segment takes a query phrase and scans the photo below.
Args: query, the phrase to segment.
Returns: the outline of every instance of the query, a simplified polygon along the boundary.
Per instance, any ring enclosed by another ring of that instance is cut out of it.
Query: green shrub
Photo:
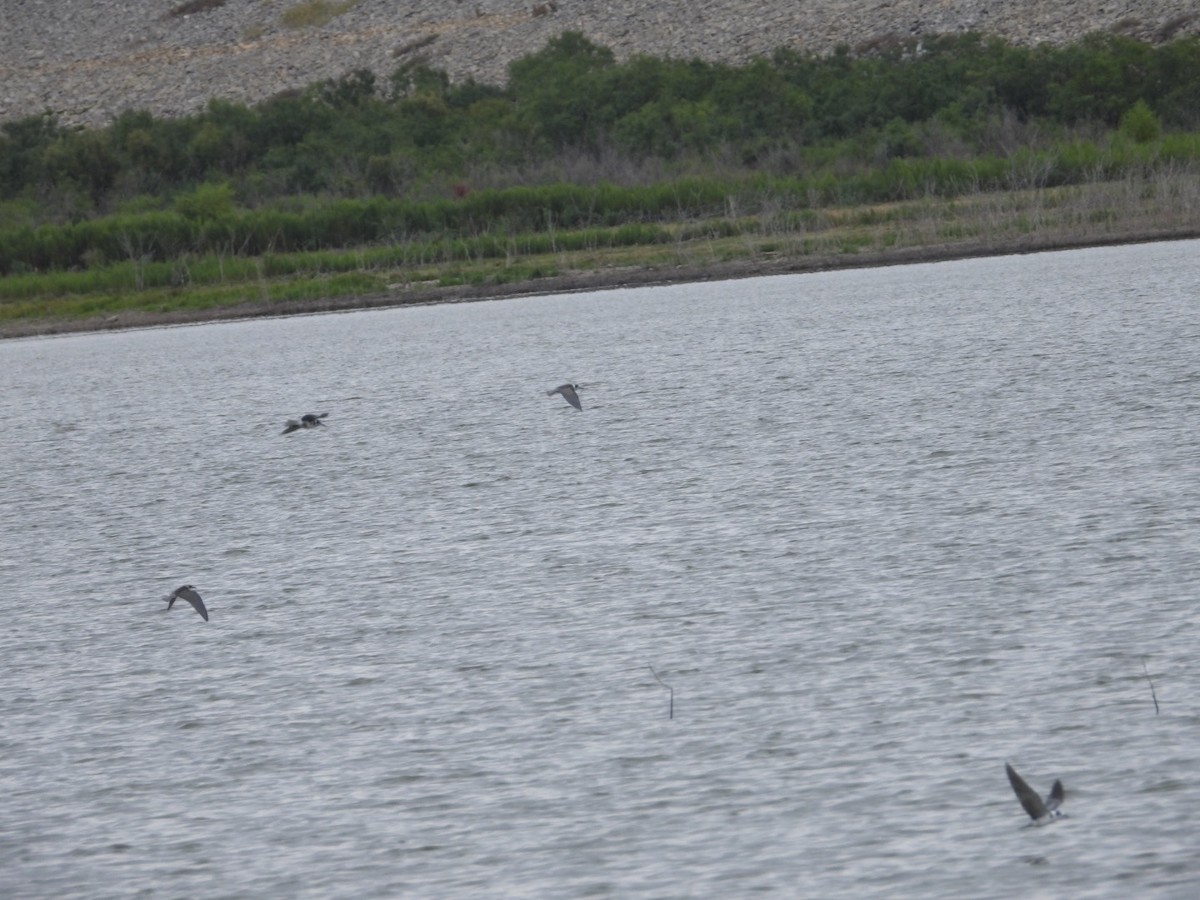
[[[1161,133],[1161,124],[1153,112],[1143,100],[1140,99],[1121,116],[1118,130],[1121,134],[1139,144],[1144,144],[1158,139]]]
[[[232,187],[226,183],[215,184],[207,183],[201,185],[191,192],[177,197],[173,205],[174,210],[187,219],[200,222],[206,222],[231,216],[235,208]]]
[[[344,2],[329,2],[329,0],[307,0],[285,10],[281,18],[282,24],[290,28],[317,27],[325,25],[335,17],[349,10],[356,4],[357,0],[344,0]]]

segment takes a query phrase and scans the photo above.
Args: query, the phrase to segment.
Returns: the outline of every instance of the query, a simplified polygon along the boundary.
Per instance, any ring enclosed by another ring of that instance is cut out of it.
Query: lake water
[[[0,673],[0,894],[10,897],[829,897],[1195,896],[1200,886],[1200,427],[1200,242],[1184,242],[936,264],[0,343]],[[1003,774],[1007,759],[1042,793],[1061,777],[1069,819],[1031,828]],[[207,624],[184,602],[167,614],[162,597],[183,582],[196,585],[212,616]],[[281,436],[284,419],[327,411],[327,427]],[[582,413],[544,391],[568,380],[581,382]]]

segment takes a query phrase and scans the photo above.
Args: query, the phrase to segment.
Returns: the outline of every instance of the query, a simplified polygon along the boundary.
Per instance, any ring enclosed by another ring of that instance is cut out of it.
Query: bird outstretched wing
[[[185,585],[176,589],[169,598],[168,607],[168,612],[173,606],[174,602],[178,599],[186,600],[206,622],[210,619],[204,603],[201,597],[191,585]]]
[[[1032,819],[1037,820],[1046,816],[1048,812],[1047,808],[1041,798],[1008,763],[1005,764],[1006,772],[1011,785],[1017,797],[1023,808]],[[1061,790],[1061,784],[1056,782],[1056,786]]]
[[[561,394],[566,401],[572,406],[578,410],[582,410],[581,402],[578,396],[575,386],[571,384],[565,384],[547,392],[550,395],[556,394]]]
[[[1053,812],[1059,808],[1065,798],[1065,791],[1060,780],[1056,780],[1053,785],[1044,805],[1047,812]]]

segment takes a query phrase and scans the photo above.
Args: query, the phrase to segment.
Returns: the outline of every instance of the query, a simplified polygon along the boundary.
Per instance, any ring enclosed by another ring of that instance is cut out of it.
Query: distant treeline
[[[438,232],[474,234],[508,228],[534,232],[570,222],[579,227],[656,219],[666,214],[707,214],[770,180],[770,191],[799,204],[897,199],[921,192],[1015,187],[1098,176],[1108,167],[1163,158],[1196,159],[1200,112],[1200,39],[1183,38],[1158,46],[1100,33],[1068,46],[1019,47],[975,34],[882,44],[856,56],[843,49],[825,58],[786,50],[742,66],[640,57],[618,64],[610,50],[566,32],[537,53],[512,63],[505,87],[451,83],[444,73],[419,65],[404,65],[383,81],[364,69],[251,107],[214,99],[202,113],[172,120],[133,110],[99,131],[64,128],[49,114],[0,125],[0,273],[86,265],[89,258],[154,257],[217,247],[234,254],[332,246]],[[1104,138],[1117,131],[1129,146],[1115,148]],[[1153,154],[1136,149],[1157,141]]]

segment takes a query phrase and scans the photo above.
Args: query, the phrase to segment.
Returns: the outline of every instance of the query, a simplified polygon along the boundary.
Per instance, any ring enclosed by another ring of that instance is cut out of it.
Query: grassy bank
[[[0,125],[0,335],[483,296],[757,272],[786,271],[1192,235],[1200,219],[1200,122],[1193,100],[1200,85],[1200,40],[1188,38],[1153,47],[1113,35],[1094,35],[1069,47],[1018,48],[976,34],[902,42],[815,58],[785,50],[741,67],[645,58],[618,63],[610,51],[569,32],[513,65],[506,87],[460,84],[418,64],[402,66],[384,84],[364,70],[250,108],[215,100],[204,113],[168,121],[130,110],[99,131],[65,129],[47,115]]]
[[[222,253],[184,254],[168,260],[131,259],[83,270],[20,274],[0,279],[0,337],[311,311],[449,301],[515,294],[895,263],[1200,235],[1200,166],[1180,164],[1077,185],[1004,191],[978,191],[955,196],[804,210],[765,206],[752,215],[741,215],[731,206],[724,215],[647,223],[541,231],[500,237],[410,239],[337,250],[282,252],[250,256]]]

